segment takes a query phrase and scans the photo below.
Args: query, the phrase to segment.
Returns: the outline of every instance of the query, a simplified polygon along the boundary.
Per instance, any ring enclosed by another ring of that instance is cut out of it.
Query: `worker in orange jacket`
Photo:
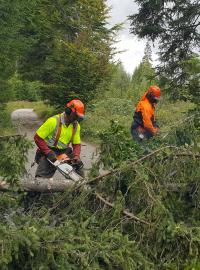
[[[160,98],[161,94],[160,88],[154,85],[151,85],[147,91],[144,94],[138,104],[135,111],[131,128],[131,133],[133,138],[138,142],[142,141],[145,138],[149,139],[158,133],[159,129],[155,119],[155,107],[158,102]]]

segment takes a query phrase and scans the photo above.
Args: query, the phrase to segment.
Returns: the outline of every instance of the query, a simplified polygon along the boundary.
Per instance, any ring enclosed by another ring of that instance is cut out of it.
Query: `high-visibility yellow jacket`
[[[65,123],[64,118],[64,113],[53,116],[48,119],[47,119],[45,123],[42,124],[36,132],[37,135],[41,138],[45,140],[46,144],[50,147],[54,147],[55,139],[56,141],[56,136],[58,132],[59,124],[61,124],[61,130],[59,138],[57,144],[56,148],[61,149],[65,149],[69,146],[70,142],[73,144],[79,144],[81,143],[80,134],[80,125],[78,122],[69,124],[68,127]]]

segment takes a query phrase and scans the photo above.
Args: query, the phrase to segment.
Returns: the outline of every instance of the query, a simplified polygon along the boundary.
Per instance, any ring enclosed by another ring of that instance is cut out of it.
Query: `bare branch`
[[[139,218],[132,213],[127,210],[124,210],[122,211],[124,215],[126,215],[129,219],[133,219],[141,223],[148,225],[152,225],[152,224],[146,221]],[[108,206],[112,208],[114,208],[114,204],[108,201],[102,197],[99,193],[95,192],[96,197],[101,201]]]
[[[10,138],[17,138],[21,137],[21,138],[25,136],[18,134],[12,134],[14,135],[10,135],[0,136],[0,140],[4,140],[5,139],[6,140]]]
[[[147,155],[144,156],[137,160],[126,165],[127,170],[129,168],[130,168],[144,160],[145,160],[155,155],[160,152],[170,148],[174,148],[177,149],[177,147],[173,146],[167,146],[160,148]],[[104,174],[90,180],[85,183],[87,184],[91,184],[91,183],[99,181],[106,177],[114,174],[122,170],[122,168],[118,168],[116,169]]]

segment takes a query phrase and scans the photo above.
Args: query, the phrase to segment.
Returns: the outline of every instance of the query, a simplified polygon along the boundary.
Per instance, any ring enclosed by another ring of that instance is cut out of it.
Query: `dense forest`
[[[143,59],[132,74],[128,74],[121,63],[115,63],[117,35],[121,24],[110,27],[108,23],[109,9],[105,0],[14,0],[2,0],[0,6],[0,156],[0,270],[76,270],[80,269],[103,270],[111,269],[116,270],[200,270],[200,57],[200,5],[199,1],[191,0],[172,1],[138,0],[133,1],[139,8],[129,16],[130,28],[130,35],[147,40]],[[66,101],[73,97],[81,98],[86,105],[86,118],[81,125],[83,139],[98,144],[98,158],[93,165],[85,182],[71,186],[61,193],[37,193],[24,191],[20,183],[23,178],[29,150],[34,145],[24,136],[19,135],[11,120],[11,111],[28,105],[35,109],[43,121],[52,114],[62,111]],[[153,84],[159,85],[162,95],[156,113],[160,128],[158,135],[139,144],[132,139],[130,129],[135,106],[148,87]],[[151,49],[154,44],[157,48],[159,63],[157,67],[153,66]],[[1,189],[3,181],[9,188],[5,190]],[[108,171],[103,175],[99,175],[102,169]]]

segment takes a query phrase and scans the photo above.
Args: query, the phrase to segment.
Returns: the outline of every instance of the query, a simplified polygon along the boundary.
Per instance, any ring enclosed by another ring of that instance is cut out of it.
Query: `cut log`
[[[45,193],[58,192],[62,192],[71,187],[75,185],[75,184],[73,181],[69,180],[55,180],[44,178],[39,179],[27,180],[21,180],[19,186],[20,189],[25,191],[38,192]],[[10,190],[9,185],[5,182],[7,181],[0,180],[0,191],[6,191]]]

